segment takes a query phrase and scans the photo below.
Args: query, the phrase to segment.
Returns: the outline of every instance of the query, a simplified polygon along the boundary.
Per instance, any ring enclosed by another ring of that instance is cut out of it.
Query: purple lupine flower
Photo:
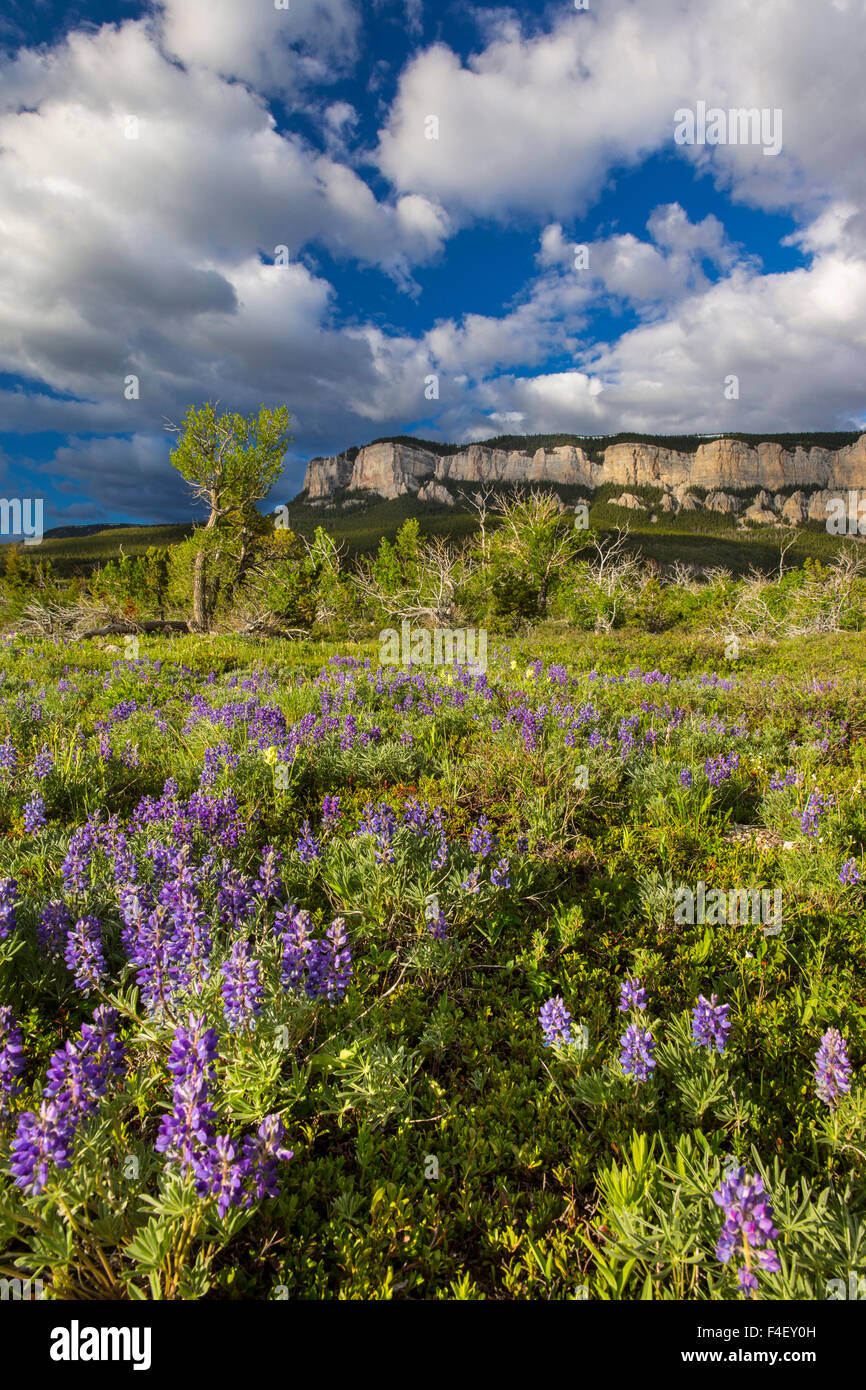
[[[19,1079],[25,1069],[26,1064],[20,1031],[11,1008],[7,1006],[0,1006],[0,1122],[5,1120],[8,1110],[8,1101],[20,1092]]]
[[[95,1108],[96,1097],[86,1054],[77,1042],[67,1041],[51,1055],[47,1069],[44,1095],[61,1107],[73,1128]]]
[[[517,838],[516,845],[516,849],[517,853],[523,855],[529,853],[529,838],[527,834],[522,834]]]
[[[34,757],[33,770],[34,775],[38,780],[43,780],[50,775],[54,767],[54,761],[52,755],[44,744],[42,750]]]
[[[138,934],[142,929],[147,919],[148,912],[153,908],[153,900],[149,887],[133,882],[121,884],[118,890],[118,902],[125,927],[121,934],[126,951],[131,951]]]
[[[246,876],[226,864],[217,878],[218,887],[216,901],[220,919],[224,924],[237,926],[245,920],[254,906],[254,900],[251,881]]]
[[[282,982],[287,989],[303,988],[309,999],[326,998],[331,1005],[343,998],[351,975],[352,956],[343,918],[335,918],[322,939],[312,937],[310,913],[293,906],[275,915],[274,928],[283,945]]]
[[[779,1235],[773,1223],[773,1209],[765,1193],[762,1179],[758,1176],[747,1177],[745,1168],[740,1166],[727,1177],[713,1194],[713,1201],[723,1209],[725,1219],[717,1246],[716,1254],[719,1261],[725,1265],[735,1256],[745,1261],[738,1271],[738,1287],[749,1298],[757,1285],[750,1252],[755,1249],[759,1252],[756,1263],[758,1268],[773,1272],[781,1268],[779,1257],[769,1244]]]
[[[82,1046],[85,1053],[86,1065],[94,1095],[99,1096],[103,1095],[110,1080],[119,1077],[125,1069],[125,1050],[117,1035],[117,1016],[115,1010],[107,1005],[100,1005],[94,1011],[92,1023],[82,1025],[81,1032]]]
[[[444,824],[444,816],[441,807],[436,807],[432,814],[431,833],[439,835],[439,845],[431,861],[431,870],[439,870],[445,867],[448,861],[450,851]]]
[[[431,817],[429,807],[415,798],[408,798],[404,804],[402,814],[403,823],[416,834],[425,834],[429,830]]]
[[[640,723],[640,715],[635,715],[628,718],[624,718],[620,721],[618,732],[621,759],[626,760],[629,754],[635,747],[634,731]]]
[[[175,994],[189,985],[190,979],[186,963],[185,942],[178,941],[175,925],[165,904],[160,903],[133,928],[124,934],[124,941],[145,1004],[150,1014],[157,1014],[169,1006]],[[139,900],[136,894],[134,901],[137,905]],[[131,901],[127,910],[131,912]]]
[[[860,882],[861,877],[856,858],[852,857],[844,863],[838,877],[839,884],[849,886]]]
[[[26,803],[23,809],[23,818],[25,832],[30,835],[35,834],[47,824],[44,801],[40,794],[36,794]]]
[[[218,1038],[216,1030],[207,1028],[205,1019],[190,1013],[187,1026],[179,1025],[175,1030],[167,1065],[173,1079],[173,1109],[163,1116],[155,1144],[156,1150],[165,1154],[169,1162],[178,1162],[182,1173],[186,1173],[204,1148],[213,1145],[214,1110],[209,1101],[210,1088],[214,1080]]]
[[[86,892],[92,859],[93,835],[91,827],[86,824],[73,831],[66,855],[61,866],[61,871],[67,892]]]
[[[50,1058],[39,1113],[28,1111],[19,1117],[16,1137],[11,1146],[11,1168],[18,1186],[34,1195],[42,1191],[47,1181],[50,1166],[70,1167],[72,1146],[79,1123],[94,1113],[111,1077],[123,1068],[123,1050],[114,1032],[115,1016],[113,1010],[103,1006],[95,1011],[93,1023],[82,1025],[80,1041],[66,1043]]]
[[[314,942],[308,960],[308,972],[305,988],[309,998],[325,997],[331,1005],[343,999],[352,971],[352,955],[344,919],[338,916],[332,923],[321,940]]]
[[[105,1095],[110,1081],[120,1075],[124,1068],[124,1050],[116,1035],[117,1018],[114,1010],[107,1006],[101,1006],[94,1011],[93,1022],[82,1026],[80,1039],[66,1044],[51,1055],[43,1094],[62,1108],[74,1128],[96,1110],[98,1101]]]
[[[375,839],[374,855],[378,863],[392,863],[394,859],[393,843],[398,827],[398,823],[394,810],[386,803],[380,803],[374,808],[372,802],[367,802],[364,811],[364,817],[356,832],[357,836],[369,835]]]
[[[628,977],[620,984],[620,1000],[617,1011],[626,1012],[633,1008],[643,1011],[647,1009],[647,995],[639,977]]]
[[[216,838],[224,848],[235,848],[246,828],[246,822],[240,813],[236,795],[229,790],[218,796],[212,796],[202,792],[193,793],[183,809],[187,822],[175,822],[175,827],[187,833],[197,831],[208,838]]]
[[[224,1218],[230,1206],[242,1206],[245,1201],[244,1179],[246,1170],[243,1162],[239,1162],[237,1145],[227,1136],[218,1135],[212,1145],[193,1157],[196,1193],[202,1197],[216,1196],[219,1216]]]
[[[44,907],[37,923],[36,931],[39,944],[45,952],[55,958],[62,955],[65,948],[67,934],[72,925],[71,914],[63,901],[51,899]]]
[[[137,745],[130,740],[127,740],[124,751],[120,756],[120,761],[126,766],[130,768],[137,768],[140,764],[140,759]]]
[[[106,977],[106,966],[103,953],[101,931],[98,919],[93,916],[84,916],[78,919],[68,934],[64,957],[66,965],[73,972],[75,987],[83,991],[98,987]]]
[[[240,761],[238,754],[234,753],[229,744],[224,741],[219,744],[205,750],[203,769],[200,778],[200,787],[212,787],[224,770],[237,768]]]
[[[436,917],[426,919],[426,923],[427,929],[434,938],[441,941],[447,937],[448,925],[444,912],[440,909]]]
[[[109,726],[122,722],[128,719],[137,711],[138,707],[137,702],[133,700],[127,700],[119,703],[109,711],[108,720],[106,721]]]
[[[297,842],[296,849],[303,863],[313,863],[321,857],[321,848],[312,832],[309,820],[305,819],[301,828],[301,834]]]
[[[657,1065],[653,1055],[655,1044],[650,1028],[642,1028],[637,1024],[631,1024],[620,1039],[622,1049],[620,1059],[623,1072],[627,1075],[633,1075],[636,1081],[642,1081],[648,1078],[651,1070]]]
[[[693,778],[691,770],[687,768],[683,768],[680,773],[679,781],[681,786],[685,788],[691,788],[693,783]]]
[[[15,930],[16,924],[15,908],[19,901],[17,881],[11,878],[1,878],[0,883],[0,940],[7,938],[11,932]]]
[[[325,933],[330,959],[330,976],[326,989],[326,998],[332,1003],[344,997],[352,972],[352,952],[347,933],[345,921],[342,917],[335,918]]]
[[[18,755],[9,735],[0,747],[0,769],[12,775],[16,773],[18,769]]]
[[[264,1117],[255,1137],[247,1136],[244,1141],[244,1159],[251,1183],[252,1193],[259,1200],[266,1196],[278,1197],[277,1166],[278,1162],[291,1160],[294,1152],[283,1147],[284,1127],[278,1115],[271,1114]]]
[[[728,1016],[730,1005],[718,1005],[718,995],[712,994],[709,1001],[700,994],[692,1016],[692,1026],[694,1045],[706,1047],[711,1049],[714,1045],[720,1054],[724,1051],[731,1028]]]
[[[344,729],[340,738],[340,748],[345,751],[351,748],[357,735],[357,721],[355,717],[351,715],[347,715],[344,724]]]
[[[307,970],[309,954],[312,948],[311,919],[308,911],[298,909],[293,905],[276,914],[273,922],[274,932],[282,942],[282,965],[281,980],[286,989],[297,989],[303,982]]]
[[[491,871],[490,878],[492,886],[508,888],[511,886],[510,873],[510,865],[507,858],[501,858]]]
[[[322,829],[333,827],[340,818],[340,796],[324,796],[322,804]]]
[[[838,1029],[830,1028],[823,1036],[815,1057],[814,1067],[817,1093],[820,1099],[831,1108],[835,1108],[841,1095],[850,1092],[851,1065],[848,1055],[846,1041]]]
[[[480,869],[476,867],[470,873],[468,878],[461,883],[461,889],[466,892],[475,894],[479,892],[480,888]]]
[[[273,846],[268,845],[263,848],[261,862],[258,873],[253,883],[253,892],[265,903],[279,897],[284,892],[284,886],[277,867],[283,858]]]
[[[493,852],[497,842],[495,836],[488,830],[488,820],[486,816],[481,815],[477,824],[470,834],[468,847],[471,853],[479,857],[484,857]]]
[[[211,941],[208,920],[202,908],[198,894],[191,880],[191,871],[186,865],[179,865],[176,878],[165,881],[159,892],[159,907],[166,908],[171,916],[174,962],[180,968],[185,980],[189,976],[201,980],[209,975],[208,962],[211,949]]]
[[[559,1047],[573,1042],[571,1031],[572,1017],[566,1008],[562,996],[554,996],[540,1008],[539,1019],[544,1036],[543,1047]]]
[[[249,943],[238,939],[233,946],[231,956],[221,967],[224,978],[222,989],[224,1014],[231,1030],[254,1029],[262,1008],[263,988],[260,982],[260,964],[252,955]]]
[[[833,798],[825,795],[816,787],[811,793],[805,806],[801,812],[794,812],[794,816],[799,816],[801,833],[809,837],[816,836],[819,828],[818,823],[820,817],[833,803]]]
[[[705,770],[708,780],[713,787],[717,787],[730,779],[739,766],[740,758],[738,753],[732,753],[728,755],[722,754],[715,757],[708,757],[705,762]]]
[[[26,1111],[19,1117],[16,1134],[10,1149],[10,1168],[17,1185],[30,1195],[38,1195],[44,1188],[48,1180],[50,1166],[67,1169],[71,1163],[71,1147],[73,1136],[66,1116],[56,1102],[42,1099],[38,1113]]]
[[[798,779],[798,775],[795,769],[788,769],[783,779],[777,774],[772,775],[769,786],[771,790],[781,790],[797,784]]]
[[[134,852],[127,839],[126,834],[120,833],[117,837],[114,847],[114,872],[115,882],[119,884],[134,884],[138,878],[138,868]]]

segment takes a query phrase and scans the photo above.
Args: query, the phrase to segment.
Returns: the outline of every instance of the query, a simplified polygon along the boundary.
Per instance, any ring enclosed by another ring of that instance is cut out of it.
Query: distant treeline
[[[547,452],[566,445],[581,447],[592,458],[600,457],[606,448],[620,443],[637,443],[656,446],[684,453],[694,453],[703,444],[717,438],[733,439],[752,445],[769,442],[777,443],[787,450],[817,448],[837,450],[856,442],[862,432],[855,430],[830,432],[755,433],[723,432],[711,435],[655,435],[626,432],[603,436],[568,434],[502,435],[481,441],[470,441],[490,448],[523,452],[531,454],[542,448]],[[470,443],[443,443],[406,435],[375,438],[370,444],[391,443],[424,449],[441,456],[449,456],[470,448]],[[360,450],[358,445],[342,452],[353,462]]]

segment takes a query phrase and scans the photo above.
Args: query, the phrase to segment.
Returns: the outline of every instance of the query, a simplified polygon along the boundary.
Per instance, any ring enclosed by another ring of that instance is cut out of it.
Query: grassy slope
[[[712,512],[684,513],[676,517],[658,511],[656,523],[651,523],[647,514],[612,506],[612,501],[623,489],[607,484],[591,495],[577,486],[564,486],[555,489],[567,504],[590,501],[590,525],[601,533],[627,524],[637,546],[645,557],[667,565],[677,560],[704,566],[722,565],[739,574],[752,566],[773,570],[778,564],[780,540],[791,533],[768,526],[738,528],[733,517]],[[338,541],[347,558],[376,550],[382,537],[393,540],[403,522],[417,516],[425,533],[447,535],[459,541],[475,532],[477,516],[459,495],[455,508],[443,508],[408,495],[389,500],[364,498],[358,506],[343,508],[350,495],[344,491],[337,493],[335,508],[308,505],[302,499],[288,505],[289,526],[302,536],[311,538],[317,526],[323,526]],[[30,558],[48,559],[59,574],[85,573],[123,553],[129,556],[141,554],[150,546],[168,546],[188,536],[192,524],[107,528],[94,534],[45,539],[40,547],[26,552]],[[827,534],[822,524],[812,522],[801,528],[798,543],[788,554],[787,565],[800,564],[809,556],[828,561],[839,547],[840,540]],[[630,489],[650,507],[660,497],[659,489],[647,487]],[[757,493],[757,488],[739,494],[746,504]]]
[[[122,548],[124,555],[135,556],[142,554],[151,546],[167,546],[180,540],[189,534],[192,525],[178,524],[172,525],[121,527],[109,527],[92,534],[44,539],[39,547],[23,548],[22,553],[31,560],[49,560],[57,573],[67,576],[76,572],[86,573],[97,566],[119,557]]]

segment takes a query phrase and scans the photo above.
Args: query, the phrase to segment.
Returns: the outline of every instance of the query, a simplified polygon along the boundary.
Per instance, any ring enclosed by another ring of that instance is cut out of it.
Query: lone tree
[[[230,413],[216,414],[216,405],[209,403],[200,408],[190,407],[181,425],[167,424],[166,428],[179,437],[170,460],[190,485],[195,498],[209,507],[207,523],[196,532],[197,545],[193,567],[193,627],[200,632],[209,632],[216,595],[208,585],[208,561],[219,556],[221,539],[231,543],[236,555],[232,587],[241,584],[255,538],[262,533],[266,524],[255,504],[266,497],[283,471],[282,459],[291,437],[287,432],[290,415],[285,407],[269,410],[262,406],[256,418]]]
[[[558,572],[564,569],[587,543],[588,533],[579,533],[557,495],[549,491],[534,488],[529,491],[518,487],[509,495],[495,497],[491,510],[503,519],[491,539],[489,553],[498,569],[524,577],[535,592],[538,614],[543,617],[547,614],[550,587]]]

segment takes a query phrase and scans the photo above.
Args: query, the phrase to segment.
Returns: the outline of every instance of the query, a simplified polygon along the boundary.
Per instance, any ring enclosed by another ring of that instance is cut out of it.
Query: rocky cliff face
[[[570,445],[533,453],[502,450],[475,443],[451,455],[440,455],[424,447],[382,442],[362,448],[352,460],[346,453],[309,462],[303,486],[311,502],[329,498],[338,487],[373,492],[387,499],[419,491],[426,483],[437,482],[441,487],[483,483],[540,484],[574,484],[594,488],[608,482],[627,487],[650,485],[675,489],[689,486],[707,489],[786,488],[866,488],[866,433],[854,443],[837,451],[815,448],[787,451],[774,442],[752,444],[725,438],[703,442],[693,454],[642,443],[613,444],[605,450],[602,463],[593,463],[581,447]]]
[[[470,446],[452,455],[438,456],[436,460],[436,477],[443,482],[470,483],[498,482],[503,483],[539,483],[580,484],[591,487],[597,486],[601,476],[601,466],[593,466],[583,450],[574,446],[563,446],[546,453],[542,448],[533,454],[493,449],[481,444]]]
[[[781,445],[769,442],[752,445],[737,440],[717,439],[700,445],[694,454],[685,454],[646,444],[616,444],[605,450],[602,481],[628,485],[668,485],[675,488],[684,484],[707,489],[809,487],[846,487],[866,484],[866,434],[855,443],[838,451],[815,448],[785,451]]]

